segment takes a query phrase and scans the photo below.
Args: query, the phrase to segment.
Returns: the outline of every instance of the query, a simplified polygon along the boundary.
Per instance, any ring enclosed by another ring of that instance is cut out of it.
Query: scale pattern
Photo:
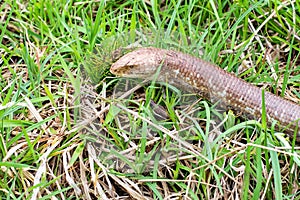
[[[114,75],[125,77],[151,79],[154,77],[159,81],[166,81],[171,84],[173,84],[184,90],[194,91],[198,93],[203,97],[214,103],[219,102],[222,107],[233,110],[251,119],[260,119],[262,108],[262,93],[261,89],[245,81],[210,63],[190,55],[175,51],[150,47],[138,49],[124,55],[112,65],[110,70]],[[292,137],[296,128],[300,127],[300,106],[297,104],[275,95],[269,92],[265,91],[265,102],[268,124],[270,124],[275,120],[279,122],[277,128],[282,127],[287,127],[285,131]],[[297,140],[300,139],[300,130],[297,133]]]

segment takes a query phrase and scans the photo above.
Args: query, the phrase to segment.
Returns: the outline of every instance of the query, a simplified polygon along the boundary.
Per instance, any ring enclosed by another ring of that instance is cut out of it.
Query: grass
[[[1,67],[0,86],[0,168],[0,195],[2,199],[209,199],[299,199],[300,194],[299,173],[299,147],[295,140],[275,131],[273,126],[267,128],[265,123],[241,118],[229,111],[220,110],[218,106],[166,84],[158,85],[154,82],[147,84],[114,77],[107,71],[114,60],[136,46],[152,46],[178,50],[195,55],[216,64],[246,81],[298,103],[300,98],[299,38],[300,5],[298,1],[185,1],[131,1],[44,1],[6,1],[0,5],[0,63]],[[114,54],[121,46],[123,51]]]

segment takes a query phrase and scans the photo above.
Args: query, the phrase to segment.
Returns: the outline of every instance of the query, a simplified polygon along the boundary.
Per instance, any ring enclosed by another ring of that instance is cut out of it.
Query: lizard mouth
[[[137,70],[135,70],[134,66],[125,66],[121,68],[117,69],[116,70],[113,64],[110,70],[111,73],[119,77],[136,78],[147,78],[151,76],[150,74],[145,71]]]

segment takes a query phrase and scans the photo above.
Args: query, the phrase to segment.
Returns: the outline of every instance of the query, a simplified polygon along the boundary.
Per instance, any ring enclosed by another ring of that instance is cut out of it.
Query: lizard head
[[[157,70],[160,65],[158,60],[157,59],[157,51],[153,48],[140,48],[124,55],[111,66],[110,71],[112,74],[123,77],[134,78],[150,78],[155,74]]]

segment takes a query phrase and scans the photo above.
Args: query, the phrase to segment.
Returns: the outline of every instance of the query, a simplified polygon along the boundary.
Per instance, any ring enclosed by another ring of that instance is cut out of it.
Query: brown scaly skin
[[[222,107],[229,108],[241,113],[248,118],[260,119],[262,108],[262,93],[261,89],[248,83],[243,80],[208,62],[184,53],[174,51],[150,47],[146,48],[141,48],[126,54],[113,64],[110,70],[113,74],[123,77],[148,79],[151,80],[158,73],[157,80],[167,82],[185,90],[198,92],[203,97],[214,103],[219,102]],[[265,94],[265,103],[268,123],[271,124],[274,119],[278,121],[281,127],[287,127],[286,131],[290,136],[294,136],[294,131],[300,124],[300,106],[295,103],[291,102],[266,91]],[[297,140],[300,140],[300,129],[297,133]]]

